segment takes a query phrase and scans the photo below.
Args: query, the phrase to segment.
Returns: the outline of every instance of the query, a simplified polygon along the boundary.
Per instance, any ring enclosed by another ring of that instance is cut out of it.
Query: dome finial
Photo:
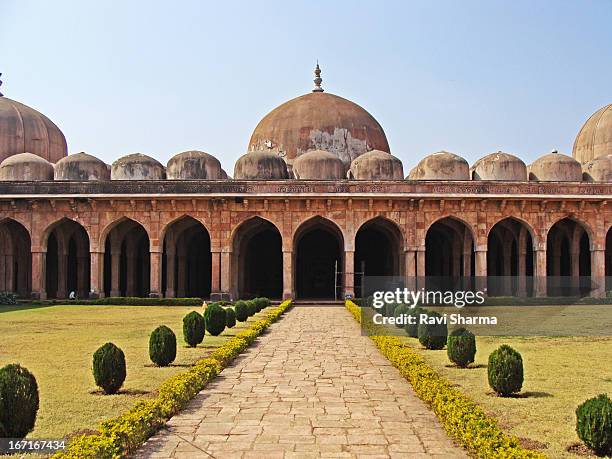
[[[0,79],[0,87],[2,85],[2,81]],[[0,91],[0,97],[4,96],[3,95]],[[0,77],[2,74],[3,73],[0,73]]]
[[[324,91],[322,87],[321,86],[322,81],[323,81],[320,75],[321,75],[321,71],[319,65],[318,60],[314,71],[315,77],[314,81],[315,85],[315,86],[312,92],[322,92]]]

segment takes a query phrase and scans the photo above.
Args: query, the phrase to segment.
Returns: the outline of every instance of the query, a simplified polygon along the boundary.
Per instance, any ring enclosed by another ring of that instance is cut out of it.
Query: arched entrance
[[[233,285],[233,296],[237,298],[251,298],[261,296],[276,299],[282,298],[283,286],[283,270],[282,237],[276,226],[267,220],[260,217],[254,217],[243,222],[235,232],[232,249]]]
[[[487,260],[488,293],[490,296],[501,295],[519,296],[528,294],[533,287],[533,282],[527,282],[527,278],[532,279],[534,271],[533,248],[533,243],[530,231],[524,223],[514,218],[507,218],[496,223],[490,231],[488,237]]]
[[[427,288],[443,290],[464,289],[472,286],[471,278],[475,271],[474,243],[471,231],[465,223],[452,217],[445,217],[432,224],[427,231],[425,245],[425,272]]]
[[[362,290],[362,276],[380,276],[389,277],[402,275],[402,235],[397,225],[386,219],[379,217],[362,224],[355,237],[355,245],[354,268],[355,295],[359,297],[365,296]]]
[[[335,224],[328,220],[321,217],[317,217],[306,222],[297,230],[294,241],[296,297],[302,299],[334,299],[341,294],[341,276],[336,276],[336,272],[344,271],[343,264],[343,252],[344,242],[341,232]]]
[[[589,235],[581,224],[569,218],[564,218],[553,225],[550,229],[547,236],[547,261],[546,265],[548,280],[548,296],[563,295],[576,295],[590,291],[591,260]]]
[[[23,225],[12,219],[5,219],[0,222],[0,292],[11,292],[23,297],[29,296],[31,291],[31,241],[30,236],[27,230]]]
[[[164,237],[162,267],[162,289],[166,297],[194,297],[209,298],[211,291],[211,264],[212,266],[210,236],[205,227],[198,221],[191,217],[186,216],[176,221],[169,226]]]
[[[104,271],[104,288],[106,296],[148,297],[150,290],[150,246],[148,234],[142,225],[130,219],[123,219],[114,226],[107,235],[105,242]]]
[[[53,225],[47,236],[46,269],[45,268],[46,277],[45,281],[47,298],[67,298],[72,291],[80,298],[87,298],[89,294],[90,276],[90,265],[89,236],[83,226],[73,220],[64,219]]]

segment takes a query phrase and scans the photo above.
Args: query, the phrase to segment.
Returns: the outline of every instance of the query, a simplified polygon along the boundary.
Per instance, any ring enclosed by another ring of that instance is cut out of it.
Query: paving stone
[[[416,397],[409,384],[378,350],[369,338],[362,336],[359,326],[343,307],[296,307],[290,311],[252,346],[189,403],[187,408],[169,421],[167,428],[160,431],[138,450],[134,458],[176,458],[205,457],[209,454],[221,459],[292,459],[325,457],[330,458],[468,458],[467,453],[452,443],[432,412]],[[314,317],[318,327],[312,327]]]

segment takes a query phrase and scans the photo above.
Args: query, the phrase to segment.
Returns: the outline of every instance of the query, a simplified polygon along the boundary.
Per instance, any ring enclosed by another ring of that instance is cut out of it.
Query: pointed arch
[[[475,269],[474,249],[476,242],[475,232],[469,223],[453,215],[449,215],[438,219],[431,223],[427,229],[425,237],[425,276],[457,278],[462,276],[466,277],[473,276]]]
[[[31,274],[32,270],[31,249],[31,238],[30,233],[24,225],[15,219],[9,218],[4,218],[0,220],[0,291],[12,292],[22,297],[28,297],[31,292]]]

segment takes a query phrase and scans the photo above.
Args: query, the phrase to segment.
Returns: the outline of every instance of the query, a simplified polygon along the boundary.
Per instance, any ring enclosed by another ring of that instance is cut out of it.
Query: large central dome
[[[281,154],[290,165],[300,155],[312,150],[324,150],[336,154],[348,167],[353,159],[371,150],[390,151],[386,136],[382,128],[373,116],[360,106],[344,98],[323,92],[320,86],[320,79],[317,73],[316,86],[314,91],[291,100],[274,109],[261,120],[253,132],[248,147],[249,151],[270,150]]]

